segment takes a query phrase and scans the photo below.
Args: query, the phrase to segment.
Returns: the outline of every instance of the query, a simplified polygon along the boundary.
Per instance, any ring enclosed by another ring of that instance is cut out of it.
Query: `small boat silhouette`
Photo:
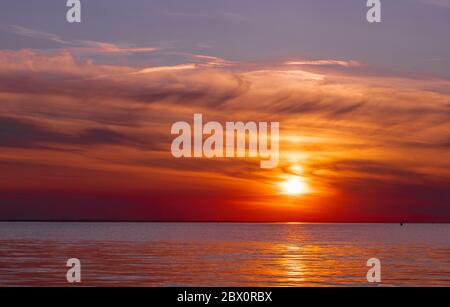
[[[401,221],[400,226],[403,226],[403,222],[402,223]]]

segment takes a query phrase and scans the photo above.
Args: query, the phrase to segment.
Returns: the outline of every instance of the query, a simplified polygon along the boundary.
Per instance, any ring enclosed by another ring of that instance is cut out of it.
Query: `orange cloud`
[[[391,209],[398,216],[402,214],[417,217],[450,216],[447,203],[450,178],[448,153],[450,136],[449,115],[450,95],[446,90],[449,81],[425,79],[421,80],[398,77],[359,76],[339,71],[320,70],[321,62],[315,70],[250,65],[234,66],[187,64],[170,66],[140,67],[98,64],[92,61],[78,61],[71,52],[41,53],[30,50],[0,51],[0,163],[5,170],[0,176],[1,187],[21,191],[39,191],[56,190],[73,195],[74,187],[85,192],[88,199],[112,199],[108,191],[120,191],[121,197],[135,203],[139,214],[154,214],[169,203],[178,210],[183,204],[195,211],[195,205],[217,198],[221,208],[208,211],[211,219],[218,212],[237,219],[254,215],[255,219],[267,218],[272,210],[280,218],[327,220],[334,216],[339,220],[353,219],[387,218]],[[279,169],[261,170],[256,160],[177,160],[170,155],[170,126],[174,121],[192,120],[192,113],[203,113],[206,121],[279,121],[281,125],[281,159]],[[302,169],[296,176],[302,176],[311,188],[311,193],[300,197],[288,197],[279,191],[278,184],[293,174],[291,169]],[[364,190],[375,198],[362,203]],[[199,56],[203,60],[221,63],[213,57]],[[173,211],[173,215],[182,218],[184,213]],[[16,199],[9,204],[19,204],[21,200]],[[180,198],[164,196],[174,193]],[[7,194],[0,191],[0,198]]]
[[[309,65],[326,66],[330,65],[331,66],[335,66],[354,67],[363,65],[360,62],[356,61],[333,60],[302,60],[300,61],[287,61],[283,64],[288,65]]]

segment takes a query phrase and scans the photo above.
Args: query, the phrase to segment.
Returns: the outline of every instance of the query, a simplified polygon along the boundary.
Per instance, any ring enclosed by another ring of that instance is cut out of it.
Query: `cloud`
[[[69,50],[76,53],[87,53],[85,54],[93,53],[91,54],[99,53],[119,55],[122,54],[147,53],[148,53],[160,50],[158,48],[148,47],[136,47],[125,45],[120,45],[111,43],[91,41],[78,41],[74,44],[77,44],[82,47],[74,47]]]
[[[246,89],[239,77],[230,73],[196,71],[191,71],[194,65],[186,65],[169,67],[137,68],[94,64],[90,61],[78,62],[70,53],[65,52],[47,55],[28,50],[23,50],[18,52],[0,52],[0,62],[3,66],[0,70],[0,90],[5,93],[9,93],[34,95],[34,100],[41,95],[60,96],[89,99],[97,102],[103,99],[109,99],[113,100],[122,99],[148,104],[164,101],[176,103],[220,105]],[[164,72],[164,75],[155,74],[155,72]]]
[[[51,146],[52,144],[61,145],[96,145],[105,144],[124,145],[126,144],[131,145],[137,141],[130,137],[105,128],[87,128],[75,134],[70,134],[56,131],[37,122],[28,120],[9,117],[0,117],[0,147],[16,147],[33,148],[41,146]]]
[[[235,65],[235,63],[231,61],[226,60],[222,58],[213,56],[198,54],[188,54],[189,57],[198,62],[198,64],[204,66],[209,67],[222,68],[231,66]]]
[[[21,36],[40,40],[44,40],[62,45],[63,48],[67,51],[80,54],[96,54],[94,53],[113,54],[117,55],[122,54],[147,53],[159,50],[158,48],[150,47],[140,47],[124,44],[117,44],[105,42],[82,40],[66,40],[55,34],[50,33],[15,25],[9,25],[3,28],[8,32]]]
[[[266,65],[247,63],[220,64],[227,61],[212,56],[190,55],[191,63],[167,66],[135,66],[99,64],[91,60],[78,60],[71,51],[51,52],[21,51],[0,51],[0,162],[8,166],[0,177],[1,186],[19,190],[38,185],[42,189],[68,189],[77,184],[88,190],[119,190],[134,196],[134,190],[144,191],[137,204],[154,203],[180,208],[180,200],[160,196],[155,200],[154,191],[169,194],[179,187],[189,203],[205,202],[202,192],[225,197],[224,206],[239,202],[246,208],[280,201],[276,183],[283,180],[292,165],[301,165],[303,175],[314,192],[311,201],[322,209],[340,205],[359,212],[356,206],[363,193],[351,189],[370,190],[374,194],[388,192],[391,198],[386,200],[381,196],[376,200],[391,204],[398,202],[395,208],[404,208],[409,200],[405,191],[417,189],[423,197],[416,204],[421,207],[428,200],[433,202],[433,212],[448,213],[448,208],[442,208],[446,195],[431,197],[431,193],[441,191],[450,184],[448,151],[450,114],[450,94],[445,91],[449,81],[430,79],[410,79],[397,76],[358,75],[331,69],[321,64],[298,68],[293,65]],[[203,113],[205,121],[279,121],[281,126],[281,158],[279,168],[263,172],[254,160],[200,159],[174,159],[170,153],[170,126],[177,121],[192,121],[193,113]],[[313,218],[317,213],[304,202],[302,212]],[[368,201],[373,216],[377,213],[376,201]],[[401,191],[397,194],[390,190],[389,185],[398,186]],[[426,209],[407,210],[412,215]],[[65,178],[67,172],[77,176]],[[78,176],[83,177],[83,184],[77,181]],[[52,174],[42,170],[51,168]],[[10,174],[24,174],[20,178]]]
[[[354,67],[363,65],[360,62],[356,61],[333,60],[302,60],[300,61],[287,61],[283,64],[288,65],[298,65],[303,66],[301,65],[308,66],[306,65],[319,66],[335,66]]]
[[[179,64],[181,65],[153,67],[145,68],[144,68],[136,72],[130,73],[133,74],[146,74],[150,73],[167,72],[195,69],[197,66],[194,64]]]
[[[28,28],[20,26],[14,25],[9,25],[5,27],[4,26],[4,30],[17,35],[35,39],[44,40],[45,40],[56,43],[66,45],[70,45],[71,43],[63,39],[57,35]]]

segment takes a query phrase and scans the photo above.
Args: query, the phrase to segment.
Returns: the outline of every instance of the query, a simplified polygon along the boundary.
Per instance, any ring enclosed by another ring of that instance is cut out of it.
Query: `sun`
[[[303,194],[307,192],[307,186],[303,179],[297,176],[293,176],[280,184],[283,190],[286,194],[293,195],[298,195]]]

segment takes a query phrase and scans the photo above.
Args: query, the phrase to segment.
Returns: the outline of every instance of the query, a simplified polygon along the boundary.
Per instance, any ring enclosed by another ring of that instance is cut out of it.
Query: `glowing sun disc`
[[[287,194],[294,195],[302,194],[306,192],[307,188],[305,183],[298,177],[293,177],[291,178],[290,178],[286,181],[282,183],[282,187],[283,191]]]

